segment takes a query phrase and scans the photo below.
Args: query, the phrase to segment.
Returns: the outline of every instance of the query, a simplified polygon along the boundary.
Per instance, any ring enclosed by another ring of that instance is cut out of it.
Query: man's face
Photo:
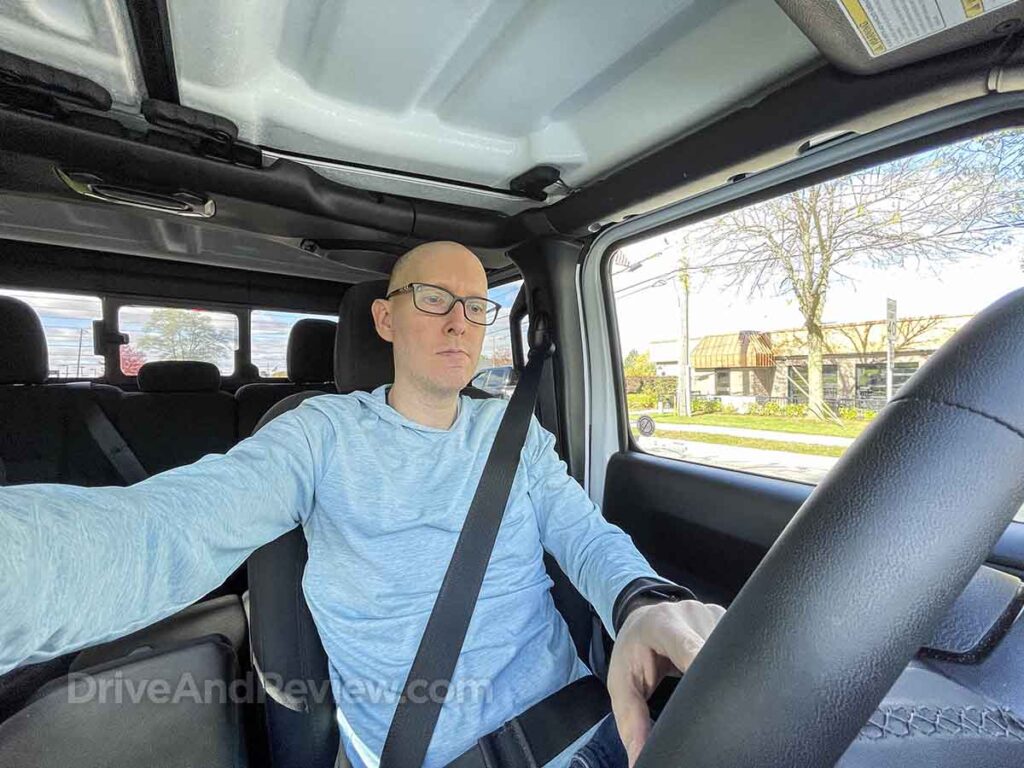
[[[412,292],[395,295],[390,300],[374,302],[374,315],[378,331],[384,339],[392,342],[397,381],[407,380],[426,391],[441,395],[456,393],[466,386],[475,373],[481,350],[486,327],[467,321],[463,304],[458,301],[446,315],[433,315],[415,308]],[[473,254],[459,245],[445,243],[426,246],[392,281],[392,290],[417,282],[439,286],[458,296],[487,297],[487,281],[483,268]]]

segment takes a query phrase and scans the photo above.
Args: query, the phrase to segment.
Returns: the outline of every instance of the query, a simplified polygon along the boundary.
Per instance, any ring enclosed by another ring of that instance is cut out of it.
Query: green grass
[[[819,445],[755,438],[738,437],[714,433],[688,432],[683,432],[656,430],[653,436],[661,438],[682,441],[700,442],[736,446],[773,451],[782,451],[794,453],[835,457],[840,457],[846,448],[838,446]]]
[[[742,414],[708,414],[690,417],[667,414],[648,413],[656,423],[719,426],[803,434],[824,435],[855,438],[865,429],[870,421],[843,421],[839,423],[806,418],[792,417],[753,416]]]

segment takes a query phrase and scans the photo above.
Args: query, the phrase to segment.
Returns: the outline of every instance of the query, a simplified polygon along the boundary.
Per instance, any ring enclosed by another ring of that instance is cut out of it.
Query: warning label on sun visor
[[[836,0],[855,29],[870,55],[875,57],[891,52],[915,42],[971,20],[995,9],[1011,4],[1016,0]]]

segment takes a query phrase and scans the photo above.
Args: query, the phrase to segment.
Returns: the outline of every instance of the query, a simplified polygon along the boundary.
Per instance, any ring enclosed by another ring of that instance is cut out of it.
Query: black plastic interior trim
[[[567,234],[585,231],[592,223],[618,218],[625,212],[645,205],[646,201],[671,195],[673,191],[728,168],[753,162],[759,156],[791,146],[795,158],[797,145],[808,137],[836,130],[868,112],[922,97],[925,93],[976,77],[980,84],[991,68],[1013,52],[1012,44],[998,40],[869,77],[852,76],[826,65],[801,77],[753,105],[738,110],[707,127],[675,140],[543,210],[554,229]]]
[[[1021,586],[1010,604],[975,647],[964,653],[955,653],[927,647],[923,647],[918,653],[921,657],[962,664],[975,664],[985,659],[999,644],[1019,617],[1024,606],[1024,586]]]
[[[555,434],[558,448],[572,476],[582,482],[584,469],[586,413],[583,370],[584,360],[581,319],[575,299],[577,292],[575,281],[576,270],[584,247],[583,241],[560,237],[543,237],[529,242],[510,253],[510,257],[520,270],[527,288],[525,298],[527,311],[533,317],[539,312],[546,314],[552,323],[557,350],[547,374],[553,377],[554,397],[553,422],[544,425]],[[540,402],[542,410],[546,404],[547,382],[542,382]],[[519,312],[518,298],[512,311]]]
[[[453,239],[471,246],[494,247],[520,242],[528,236],[522,221],[500,213],[365,191],[332,182],[308,167],[294,161],[278,160],[267,168],[245,167],[146,144],[124,137],[105,134],[19,112],[0,110],[0,133],[4,138],[4,150],[98,174],[106,183],[131,185],[143,182],[154,188],[184,188],[253,201],[392,234],[428,240]]]
[[[176,104],[180,102],[166,0],[129,0],[125,4],[133,31],[138,56],[149,98]]]
[[[345,285],[334,282],[168,260],[100,252],[0,239],[0,286],[47,291],[68,291],[81,293],[133,295],[157,299],[211,302],[289,311],[335,314]]]
[[[602,509],[607,519],[624,529],[660,574],[695,590],[702,599],[729,600],[735,595],[800,507],[812,493],[815,486],[633,451],[623,451],[612,456],[608,463]],[[990,565],[1019,573],[1024,569],[1024,523],[1011,523],[996,544],[987,560]]]
[[[873,166],[923,152],[938,147],[994,131],[1024,126],[1024,109],[1011,109],[1004,112],[987,116],[903,142],[895,146],[869,153],[749,194],[740,196],[693,214],[618,240],[606,250],[610,253],[635,242],[645,239],[745,207]]]

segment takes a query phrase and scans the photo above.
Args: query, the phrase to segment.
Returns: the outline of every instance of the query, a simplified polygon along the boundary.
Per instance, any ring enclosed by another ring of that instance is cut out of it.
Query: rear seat
[[[238,438],[243,439],[251,435],[260,419],[276,403],[295,392],[310,391],[335,392],[334,377],[334,352],[337,323],[327,320],[307,318],[299,321],[294,325],[289,335],[287,350],[287,373],[288,383],[254,383],[244,385],[238,389],[235,395],[238,408]]]
[[[111,418],[123,393],[115,387],[104,385],[73,385],[48,384],[48,353],[41,323],[33,310],[26,304],[14,298],[0,296],[0,442],[0,464],[4,467],[5,483],[9,485],[47,482],[94,486],[120,484],[118,476],[93,443],[77,410],[82,398],[92,399]]]
[[[162,361],[143,364],[137,376],[139,392],[123,394],[114,423],[143,466],[152,474],[191,463],[207,454],[227,452],[236,443],[236,402],[231,395],[220,390],[220,372],[212,363],[185,361]]]

